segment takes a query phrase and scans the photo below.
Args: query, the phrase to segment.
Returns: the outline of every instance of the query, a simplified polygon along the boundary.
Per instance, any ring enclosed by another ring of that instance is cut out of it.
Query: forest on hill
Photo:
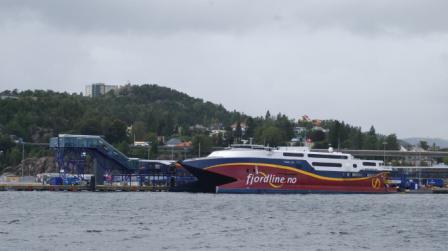
[[[21,145],[17,143],[20,138],[23,142],[48,143],[50,137],[63,133],[101,135],[123,152],[128,153],[130,144],[135,140],[152,142],[151,157],[157,158],[157,146],[164,143],[160,140],[175,137],[183,141],[193,141],[193,150],[200,143],[204,152],[212,147],[225,146],[252,138],[254,143],[274,146],[290,144],[300,145],[307,140],[313,142],[314,148],[326,148],[330,145],[336,148],[357,149],[398,149],[399,145],[396,136],[392,134],[387,136],[377,134],[373,126],[368,132],[363,132],[360,127],[353,126],[336,120],[324,120],[317,125],[311,121],[292,119],[283,114],[271,115],[268,110],[265,116],[253,117],[234,111],[228,111],[223,106],[188,96],[189,95],[166,87],[147,85],[127,85],[99,97],[92,98],[75,93],[62,93],[49,90],[28,90],[24,91],[8,90],[1,92],[0,107],[0,171],[7,166],[15,166],[21,162]],[[39,157],[53,154],[49,150],[41,147],[27,147],[27,157]]]

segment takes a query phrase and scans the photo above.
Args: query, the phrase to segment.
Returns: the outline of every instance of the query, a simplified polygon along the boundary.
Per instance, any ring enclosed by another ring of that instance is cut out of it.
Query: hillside
[[[178,137],[182,140],[194,142],[191,155],[195,156],[199,143],[203,152],[207,152],[213,146],[225,146],[253,138],[255,143],[275,146],[288,144],[294,138],[293,144],[300,145],[306,139],[313,142],[316,148],[327,148],[330,143],[334,147],[352,149],[382,149],[385,140],[387,149],[398,149],[398,143],[395,134],[385,136],[377,134],[372,126],[368,132],[362,132],[360,128],[335,120],[324,120],[318,127],[310,121],[298,121],[281,114],[271,115],[268,110],[264,117],[251,117],[235,111],[227,111],[223,106],[204,101],[169,88],[156,85],[126,85],[115,91],[99,97],[92,98],[73,93],[73,94],[39,90],[31,91],[2,91],[0,102],[0,171],[7,166],[17,166],[22,158],[21,147],[13,142],[20,138],[27,142],[36,142],[47,143],[49,138],[62,133],[102,135],[124,153],[137,157],[147,157],[147,152],[130,152],[129,145],[133,140],[152,141],[151,158],[160,157],[156,149],[162,138]],[[26,156],[36,158],[52,155],[51,151],[42,147],[25,146]],[[217,129],[219,133],[212,134],[211,131]],[[296,129],[301,129],[300,133]]]
[[[138,140],[147,140],[156,141],[156,136],[170,136],[175,135],[188,138],[195,134],[188,129],[196,124],[224,128],[236,121],[246,117],[238,112],[229,112],[222,106],[191,97],[185,94],[172,89],[155,85],[147,85],[135,86],[128,85],[120,88],[118,92],[111,92],[103,96],[94,98],[86,97],[79,94],[60,93],[49,90],[45,91],[41,90],[17,92],[17,90],[11,91],[3,91],[0,95],[0,170],[8,165],[17,166],[21,160],[21,148],[12,141],[20,138],[27,142],[36,142],[47,143],[49,138],[62,133],[103,135],[107,140],[126,152],[128,144],[133,140],[134,136]],[[52,153],[41,147],[26,147],[26,157],[37,157],[46,156]]]
[[[12,95],[18,99],[6,99],[0,100],[0,130],[4,133],[17,135],[26,141],[39,142],[48,142],[48,137],[62,133],[80,133],[105,135],[111,142],[118,142],[125,139],[120,135],[112,136],[110,130],[130,126],[136,123],[144,125],[144,130],[153,132],[159,135],[171,135],[181,128],[186,128],[195,124],[211,124],[215,122],[220,122],[224,125],[228,125],[234,120],[239,118],[241,114],[234,112],[228,112],[224,107],[192,97],[169,88],[153,85],[131,86],[122,87],[117,93],[111,92],[104,96],[95,98],[85,97],[77,94],[59,93],[48,91],[3,92],[2,95]]]
[[[420,137],[411,137],[413,138],[408,138],[402,139],[406,142],[413,145],[417,145],[421,142],[419,141],[425,141],[427,142],[429,146],[432,146],[434,143],[437,147],[438,146],[441,148],[448,148],[448,140],[439,138],[427,138],[423,137],[419,138]]]

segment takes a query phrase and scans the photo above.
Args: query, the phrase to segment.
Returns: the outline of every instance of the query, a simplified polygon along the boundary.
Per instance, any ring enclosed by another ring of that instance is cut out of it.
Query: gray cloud
[[[381,133],[398,133],[400,137],[417,136],[434,136],[448,138],[446,111],[448,104],[448,16],[444,12],[447,8],[445,1],[336,1],[260,1],[54,1],[0,1],[0,89],[51,89],[74,92],[82,92],[85,85],[94,82],[104,82],[116,84],[133,83],[159,83],[251,115],[262,115],[269,109],[272,113],[283,112],[292,117],[308,114],[313,117],[341,119],[368,129],[373,123]]]
[[[306,0],[298,2],[293,0],[277,2],[269,0],[249,1],[232,0],[226,1],[214,1],[210,0],[188,1],[179,0],[157,1],[130,0],[125,2],[116,0],[76,1],[61,1],[51,0],[33,1],[8,0],[0,2],[1,21],[23,22],[42,22],[51,27],[63,30],[70,30],[80,32],[133,32],[166,33],[185,31],[199,32],[203,31],[216,32],[224,31],[235,32],[245,32],[267,25],[281,26],[286,25],[302,25],[311,29],[325,29],[334,27],[349,30],[356,33],[446,33],[448,29],[448,16],[445,12],[448,8],[448,2],[443,0],[395,0],[359,1],[355,0],[325,1]]]

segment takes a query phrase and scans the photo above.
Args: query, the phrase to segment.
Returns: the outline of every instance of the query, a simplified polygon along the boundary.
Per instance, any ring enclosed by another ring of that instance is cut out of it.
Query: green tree
[[[193,148],[192,153],[199,156],[203,156],[207,154],[211,151],[212,143],[212,141],[210,137],[206,135],[195,135],[192,140]]]
[[[242,130],[240,121],[238,121],[234,132],[234,137],[239,141],[241,139],[242,135]]]
[[[422,149],[427,150],[429,149],[429,145],[427,141],[421,141],[420,140],[419,145]]]
[[[285,142],[284,132],[283,132],[278,128],[272,125],[268,125],[266,126],[258,129],[256,134],[257,136],[257,141],[258,143],[267,145],[272,146],[276,146],[283,145],[287,142]]]
[[[150,156],[150,158],[155,158],[153,159],[157,158],[158,152],[158,144],[157,140],[153,140],[151,143]]]
[[[14,166],[18,165],[21,161],[22,157],[22,153],[20,149],[18,147],[14,147],[8,152],[7,153],[7,161],[10,165]]]
[[[448,157],[444,157],[443,159],[443,163],[446,165],[448,165]]]
[[[3,134],[0,134],[0,150],[2,150],[4,152],[8,151],[10,149],[15,145],[13,141],[7,136]]]
[[[386,145],[386,147],[385,145],[386,150],[399,150],[400,148],[400,143],[399,145],[397,137],[395,134],[391,134],[387,136],[385,141]]]
[[[299,119],[298,122],[298,126],[306,128],[307,130],[311,130],[313,127],[313,123],[310,121],[303,120]]]
[[[106,140],[107,140],[112,143],[115,143],[127,141],[127,137],[126,132],[127,127],[125,123],[119,119],[115,119],[112,123],[110,127],[108,129],[105,134]]]
[[[433,151],[437,151],[439,148],[436,144],[434,141],[431,147],[432,152]]]
[[[294,126],[292,121],[288,119],[288,118],[286,115],[278,114],[275,122],[275,126],[280,129],[283,133],[282,137],[284,142],[291,140],[294,136]]]
[[[370,150],[374,150],[378,149],[378,139],[375,130],[373,126],[372,125],[369,131],[366,136],[366,138],[363,145],[363,149]]]
[[[224,143],[223,138],[223,134],[219,133],[217,135],[213,135],[212,138],[213,145],[218,146],[225,146],[223,145]]]
[[[102,135],[102,127],[100,121],[97,119],[90,118],[82,121],[81,120],[80,129],[81,134],[90,135]]]
[[[142,121],[137,121],[133,123],[132,128],[132,137],[136,136],[135,137],[135,139],[138,141],[142,141],[147,140],[147,131],[146,124]]]
[[[121,142],[116,145],[116,146],[119,151],[127,155],[129,154],[130,150],[128,142],[124,141]]]
[[[314,142],[319,142],[324,141],[326,140],[326,136],[325,132],[324,132],[321,130],[312,130],[311,132],[310,139]]]
[[[349,149],[362,149],[363,144],[363,140],[364,136],[360,128],[352,127],[354,128],[350,128],[349,133],[348,139],[346,140],[350,143],[344,143],[343,147]]]
[[[249,117],[246,121],[247,130],[246,128],[245,138],[249,138],[254,137],[256,126],[256,124],[253,118]]]
[[[332,123],[331,124],[329,131],[328,138],[329,143],[334,147],[336,148],[340,148],[341,144],[344,140],[344,138],[341,138],[342,130],[342,124],[337,120]]]
[[[268,109],[265,115],[265,120],[267,120],[271,119],[271,115],[269,110]]]
[[[8,160],[8,155],[10,155],[11,150],[15,145],[8,136],[5,135],[0,133],[0,173],[1,173],[3,168],[12,163]]]

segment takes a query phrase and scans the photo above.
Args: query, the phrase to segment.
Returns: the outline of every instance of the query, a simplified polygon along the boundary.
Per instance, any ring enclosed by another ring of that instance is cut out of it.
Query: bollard
[[[96,183],[95,176],[91,176],[90,183],[90,191],[94,192],[95,190],[96,192]]]

